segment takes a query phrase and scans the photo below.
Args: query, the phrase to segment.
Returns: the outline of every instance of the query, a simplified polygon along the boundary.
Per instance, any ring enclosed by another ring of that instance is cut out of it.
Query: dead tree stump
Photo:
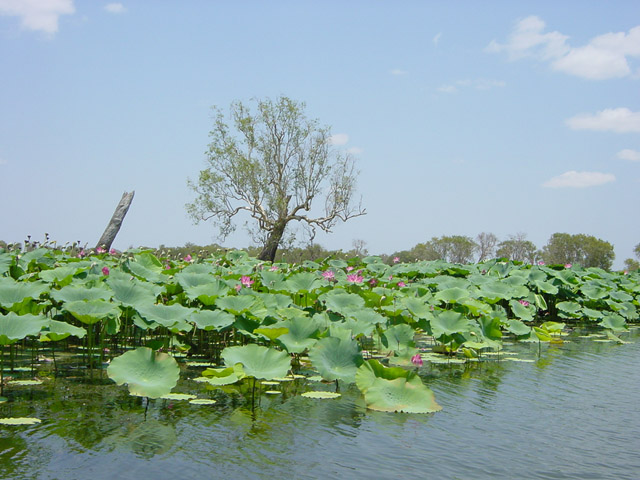
[[[96,246],[96,249],[100,247],[106,250],[110,249],[113,242],[121,227],[124,218],[129,208],[134,196],[134,191],[130,192],[124,192],[122,197],[116,208],[114,213],[110,221]]]

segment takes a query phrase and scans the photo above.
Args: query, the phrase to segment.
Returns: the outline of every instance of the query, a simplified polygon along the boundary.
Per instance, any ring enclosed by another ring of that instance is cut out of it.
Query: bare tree
[[[476,236],[476,242],[477,246],[476,251],[478,254],[478,262],[491,258],[495,255],[495,251],[498,240],[497,236],[492,233],[482,232]]]
[[[319,126],[317,120],[309,120],[304,113],[305,104],[294,101],[286,97],[280,97],[276,100],[256,100],[258,110],[254,113],[241,102],[231,103],[230,114],[233,132],[227,124],[221,111],[215,107],[214,127],[210,134],[211,141],[207,154],[207,168],[201,171],[197,182],[187,182],[197,195],[196,199],[185,207],[196,223],[210,219],[219,227],[219,236],[223,239],[236,228],[232,218],[245,211],[257,224],[257,229],[252,232],[262,238],[263,248],[258,258],[273,261],[289,222],[301,222],[310,227],[310,237],[314,236],[317,228],[329,233],[335,224],[366,213],[360,204],[354,206],[355,183],[357,175],[352,157],[333,150],[330,145],[329,128]],[[311,210],[313,201],[320,196],[324,196],[324,207],[321,213],[312,216]]]

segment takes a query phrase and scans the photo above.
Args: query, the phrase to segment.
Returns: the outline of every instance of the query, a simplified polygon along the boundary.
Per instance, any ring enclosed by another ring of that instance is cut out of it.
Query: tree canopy
[[[222,111],[214,107],[215,116],[207,157],[207,167],[201,171],[197,180],[187,182],[196,195],[195,200],[186,206],[188,213],[196,223],[210,219],[219,227],[219,236],[223,239],[235,229],[234,217],[244,211],[255,221],[250,232],[255,240],[263,244],[259,259],[273,261],[288,225],[292,222],[300,222],[308,227],[308,232],[312,239],[317,229],[328,232],[338,223],[366,213],[362,206],[354,202],[357,172],[352,157],[331,148],[329,128],[320,126],[317,120],[307,118],[304,111],[306,105],[283,96],[275,100],[255,100],[256,110],[238,101],[230,105],[230,126]],[[323,206],[312,210],[312,204],[319,196],[324,198]]]
[[[573,235],[565,233],[554,233],[550,238],[548,242],[543,248],[542,257],[545,262],[551,264],[561,264],[574,263],[582,265],[584,267],[598,267],[607,270],[611,268],[615,255],[613,245],[605,241],[590,235],[582,234]]]

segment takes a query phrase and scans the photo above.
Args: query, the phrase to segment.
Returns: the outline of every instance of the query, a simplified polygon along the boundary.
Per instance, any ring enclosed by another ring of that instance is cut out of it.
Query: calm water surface
[[[96,374],[92,380],[79,372],[33,387],[9,387],[4,394],[12,401],[0,405],[0,417],[35,416],[43,421],[37,426],[0,426],[0,479],[155,479],[252,478],[311,479],[318,478],[419,479],[640,479],[640,337],[637,329],[625,337],[631,344],[619,345],[575,337],[559,346],[530,344],[507,346],[528,362],[502,360],[470,365],[425,366],[422,370],[424,381],[431,387],[444,410],[432,415],[389,414],[364,410],[357,387],[344,387],[339,400],[313,400],[296,395],[311,388],[329,389],[333,386],[300,381],[283,386],[283,396],[261,396],[259,406],[252,411],[240,398],[204,389],[201,385],[186,379],[173,390],[218,399],[217,405],[197,406],[182,401],[152,400],[145,415],[145,402]],[[182,378],[198,377],[199,368],[184,369]],[[15,377],[32,378],[26,371]]]

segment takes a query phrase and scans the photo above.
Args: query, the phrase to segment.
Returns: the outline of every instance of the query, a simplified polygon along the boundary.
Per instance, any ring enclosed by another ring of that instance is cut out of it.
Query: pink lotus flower
[[[358,273],[354,274],[351,274],[347,275],[347,281],[353,283],[362,283],[364,280],[363,276]]]
[[[393,263],[396,264],[394,263],[399,263],[400,261],[399,256],[398,258],[397,256],[393,258]]]
[[[406,286],[406,283],[402,281],[401,281],[396,285],[401,288]]]
[[[572,264],[570,263],[568,263],[563,266],[566,268],[572,268]]]
[[[239,292],[242,288],[242,284],[236,284],[238,285],[234,285],[236,286],[234,287],[237,292]]]
[[[254,282],[255,281],[248,276],[242,276],[240,280],[242,285],[243,285],[246,287],[250,287]]]
[[[101,247],[97,247],[96,249],[96,253],[101,254],[106,252],[106,250],[105,249]]]
[[[378,280],[376,278],[372,278],[369,280],[369,284],[373,287],[377,285],[378,284]]]
[[[419,353],[412,356],[411,361],[413,364],[420,367],[423,366],[423,361],[420,354]]]
[[[389,275],[388,279],[390,282],[393,278],[393,275]]]
[[[521,299],[520,301],[519,299],[519,303],[524,306],[526,307],[530,305],[530,303],[526,300]]]
[[[187,262],[191,262],[192,260],[192,256],[189,254],[185,256],[183,260]]]
[[[114,255],[118,252],[113,248],[112,247],[109,251],[109,254]]]
[[[545,263],[544,261],[538,261],[538,262],[537,264],[541,266],[546,264]]]
[[[108,266],[107,268],[106,266],[102,268],[102,271],[103,275],[108,276],[110,272]]]
[[[78,253],[77,257],[79,258],[83,258],[87,255],[86,254],[84,250],[82,250]]]
[[[346,269],[347,272],[349,272],[353,270],[355,268],[352,266],[347,266]]]
[[[322,274],[323,278],[330,281],[335,280],[335,274],[334,272],[330,270],[325,270],[327,271],[323,271]]]
[[[272,265],[270,268],[270,271],[278,271],[278,267],[276,265]]]

